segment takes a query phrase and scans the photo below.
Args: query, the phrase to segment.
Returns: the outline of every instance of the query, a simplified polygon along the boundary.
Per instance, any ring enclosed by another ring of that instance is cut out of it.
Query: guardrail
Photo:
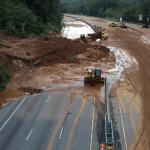
[[[107,81],[107,79],[105,76],[105,97],[106,109],[107,111],[105,115],[105,133],[106,143],[105,141],[106,145],[106,150],[114,150],[114,138],[113,131],[112,120],[110,120],[110,116],[109,101],[109,85]]]
[[[95,33],[96,31],[96,29],[89,23],[82,19],[79,20],[85,23],[91,27],[94,31]],[[65,15],[63,16],[70,17],[76,19],[77,19],[79,18],[71,16]]]
[[[105,99],[106,107],[108,108],[106,108],[108,116],[108,120],[110,123],[110,115],[109,102],[109,84],[107,82],[107,78],[105,76]]]
[[[72,15],[76,15],[80,16],[84,17],[82,16],[89,17],[90,17],[104,20],[111,21],[120,22],[120,20],[118,19],[108,18],[108,20],[107,19],[107,18],[98,17],[94,16],[85,15],[81,14],[83,15],[79,14],[70,14]],[[150,26],[150,24],[145,22],[146,23],[142,22],[144,23],[140,22],[134,22],[124,21],[122,21],[126,23],[138,25],[149,24],[149,28]]]
[[[108,118],[107,112],[105,115],[105,130],[106,144],[106,150],[114,150],[114,137],[113,139],[114,135],[113,137],[113,132],[112,119],[109,123]]]

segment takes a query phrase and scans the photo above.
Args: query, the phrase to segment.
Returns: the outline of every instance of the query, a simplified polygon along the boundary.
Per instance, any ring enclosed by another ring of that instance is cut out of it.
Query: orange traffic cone
[[[100,150],[105,150],[105,145],[103,144],[100,145]]]

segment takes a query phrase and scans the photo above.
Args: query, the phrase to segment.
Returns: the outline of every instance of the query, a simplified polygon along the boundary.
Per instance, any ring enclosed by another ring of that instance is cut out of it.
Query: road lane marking
[[[94,109],[95,97],[94,97],[93,110],[92,125],[91,132],[91,137],[90,146],[90,150],[92,149],[92,145],[93,135],[93,128],[94,116]]]
[[[47,101],[48,102],[51,96],[52,95],[50,95]]]
[[[127,150],[126,135],[125,134],[124,124],[123,121],[121,108],[120,104],[119,102],[119,107],[120,111],[122,124],[124,137],[126,150]]]
[[[62,127],[62,128],[59,139],[61,139],[62,134],[64,129],[64,127]]]
[[[29,138],[33,130],[33,127],[29,134],[26,140],[26,142]]]
[[[55,139],[59,129],[65,118],[73,103],[74,101],[75,95],[74,92],[71,96],[69,105],[65,111],[62,117],[56,127],[54,132],[52,136],[49,144],[47,150],[52,150]]]
[[[25,97],[19,105],[11,115],[8,119],[0,129],[0,132],[2,130],[11,118],[21,105],[25,100],[27,98]]]
[[[68,140],[67,141],[66,150],[70,150],[71,146],[72,140],[76,126],[81,115],[86,104],[86,100],[88,100],[84,97],[82,97],[82,104],[76,117],[73,123],[71,130],[69,134]]]

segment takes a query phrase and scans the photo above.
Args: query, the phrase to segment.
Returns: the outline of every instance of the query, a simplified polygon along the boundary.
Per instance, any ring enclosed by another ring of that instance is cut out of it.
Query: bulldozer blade
[[[97,84],[104,84],[104,79],[98,79],[94,80],[94,83]],[[89,78],[84,78],[84,83],[92,83],[92,80]]]
[[[104,84],[104,79],[96,79],[95,82],[97,84]]]
[[[84,83],[91,83],[91,79],[85,78],[84,79]]]

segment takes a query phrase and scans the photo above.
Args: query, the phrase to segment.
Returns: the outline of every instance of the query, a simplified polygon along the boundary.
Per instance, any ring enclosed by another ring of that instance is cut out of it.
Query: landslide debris
[[[35,88],[31,87],[20,87],[22,88],[18,88],[23,91],[31,94],[36,93],[38,93],[42,91],[42,89]]]

